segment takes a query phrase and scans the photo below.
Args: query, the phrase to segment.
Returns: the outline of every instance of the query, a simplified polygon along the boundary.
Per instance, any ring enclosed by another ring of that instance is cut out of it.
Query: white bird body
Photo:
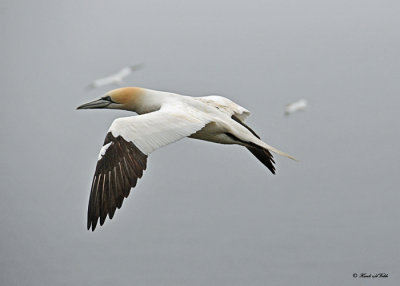
[[[100,152],[91,192],[88,214],[88,227],[94,229],[99,217],[101,226],[108,213],[111,219],[115,211],[115,207],[120,208],[123,198],[127,196],[131,187],[135,187],[137,179],[141,177],[146,165],[147,156],[155,150],[166,145],[187,137],[223,144],[235,144],[244,146],[252,152],[271,172],[275,173],[271,151],[292,159],[293,157],[263,142],[255,132],[244,123],[245,118],[250,115],[249,111],[226,98],[219,96],[191,97],[167,92],[132,87],[113,90],[100,99],[78,107],[78,109],[99,108],[121,109],[134,111],[140,115],[115,119],[108,131],[108,135]],[[117,192],[118,196],[110,193]],[[123,191],[117,189],[122,186]]]
[[[112,74],[106,77],[97,79],[92,82],[88,87],[89,88],[96,88],[111,84],[118,85],[122,85],[123,81],[123,79],[129,75],[134,71],[139,69],[143,66],[141,65],[135,65],[127,67],[126,67],[122,69],[118,72],[114,74]]]
[[[302,99],[299,100],[292,103],[287,104],[285,107],[285,115],[288,115],[293,113],[297,111],[303,111],[307,108],[308,104],[307,101],[308,100]]]

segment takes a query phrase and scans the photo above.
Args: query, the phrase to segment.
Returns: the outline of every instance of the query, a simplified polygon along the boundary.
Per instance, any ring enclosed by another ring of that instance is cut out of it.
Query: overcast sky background
[[[0,285],[400,285],[399,130],[400,82],[400,1],[341,0],[329,1],[79,1],[22,1],[0,0],[1,161],[0,166]],[[127,78],[126,84],[196,96],[217,94],[228,97],[253,112],[247,122],[268,143],[298,158],[298,163],[276,155],[277,176],[273,176],[246,149],[186,139],[156,151],[149,158],[147,171],[115,217],[93,233],[86,230],[86,214],[90,187],[99,151],[112,119],[131,114],[121,111],[75,111],[78,105],[97,98],[114,86],[87,92],[83,88],[94,79],[116,72],[123,66],[144,62],[145,68]],[[309,110],[284,118],[283,105],[301,98],[308,99]],[[389,273],[388,279],[353,279],[353,273]]]

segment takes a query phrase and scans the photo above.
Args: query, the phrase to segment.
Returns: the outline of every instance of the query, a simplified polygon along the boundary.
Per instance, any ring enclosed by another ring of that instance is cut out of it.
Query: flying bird
[[[107,216],[112,219],[117,208],[121,208],[123,199],[128,197],[131,188],[135,187],[138,179],[142,177],[143,172],[146,168],[147,158],[150,153],[159,148],[177,141],[186,137],[224,144],[234,144],[244,146],[275,175],[275,170],[272,152],[294,159],[293,157],[263,142],[257,134],[243,122],[251,113],[225,97],[213,95],[201,97],[186,96],[173,93],[134,87],[126,87],[113,90],[98,99],[80,106],[76,109],[118,109],[136,112],[139,115],[114,119],[109,129],[99,154],[89,198],[87,222],[87,228],[94,230],[99,219],[102,226]]]
[[[303,99],[300,99],[300,100],[290,103],[285,106],[285,115],[287,115],[287,116],[297,111],[304,111],[307,107],[308,105],[307,100]]]
[[[103,86],[112,84],[117,85],[122,85],[123,81],[123,79],[133,72],[140,69],[144,66],[142,64],[138,64],[132,66],[126,67],[122,69],[118,72],[114,74],[110,75],[106,77],[94,80],[91,84],[87,86],[87,89],[91,89],[96,88]]]

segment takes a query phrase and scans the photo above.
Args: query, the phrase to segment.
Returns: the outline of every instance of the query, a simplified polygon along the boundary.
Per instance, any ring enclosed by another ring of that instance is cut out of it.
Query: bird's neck
[[[159,110],[163,104],[167,102],[172,99],[175,95],[167,92],[165,92],[147,89],[143,89],[142,88],[143,92],[140,96],[136,97],[134,101],[128,106],[127,110],[135,112],[139,114],[143,114],[153,112]]]

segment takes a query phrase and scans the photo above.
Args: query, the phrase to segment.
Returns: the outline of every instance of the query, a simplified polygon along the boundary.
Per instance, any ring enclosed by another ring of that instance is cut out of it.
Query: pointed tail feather
[[[260,140],[262,142],[266,149],[282,156],[284,156],[288,158],[293,160],[298,161],[297,159],[296,159],[292,156],[277,149],[271,146]]]

